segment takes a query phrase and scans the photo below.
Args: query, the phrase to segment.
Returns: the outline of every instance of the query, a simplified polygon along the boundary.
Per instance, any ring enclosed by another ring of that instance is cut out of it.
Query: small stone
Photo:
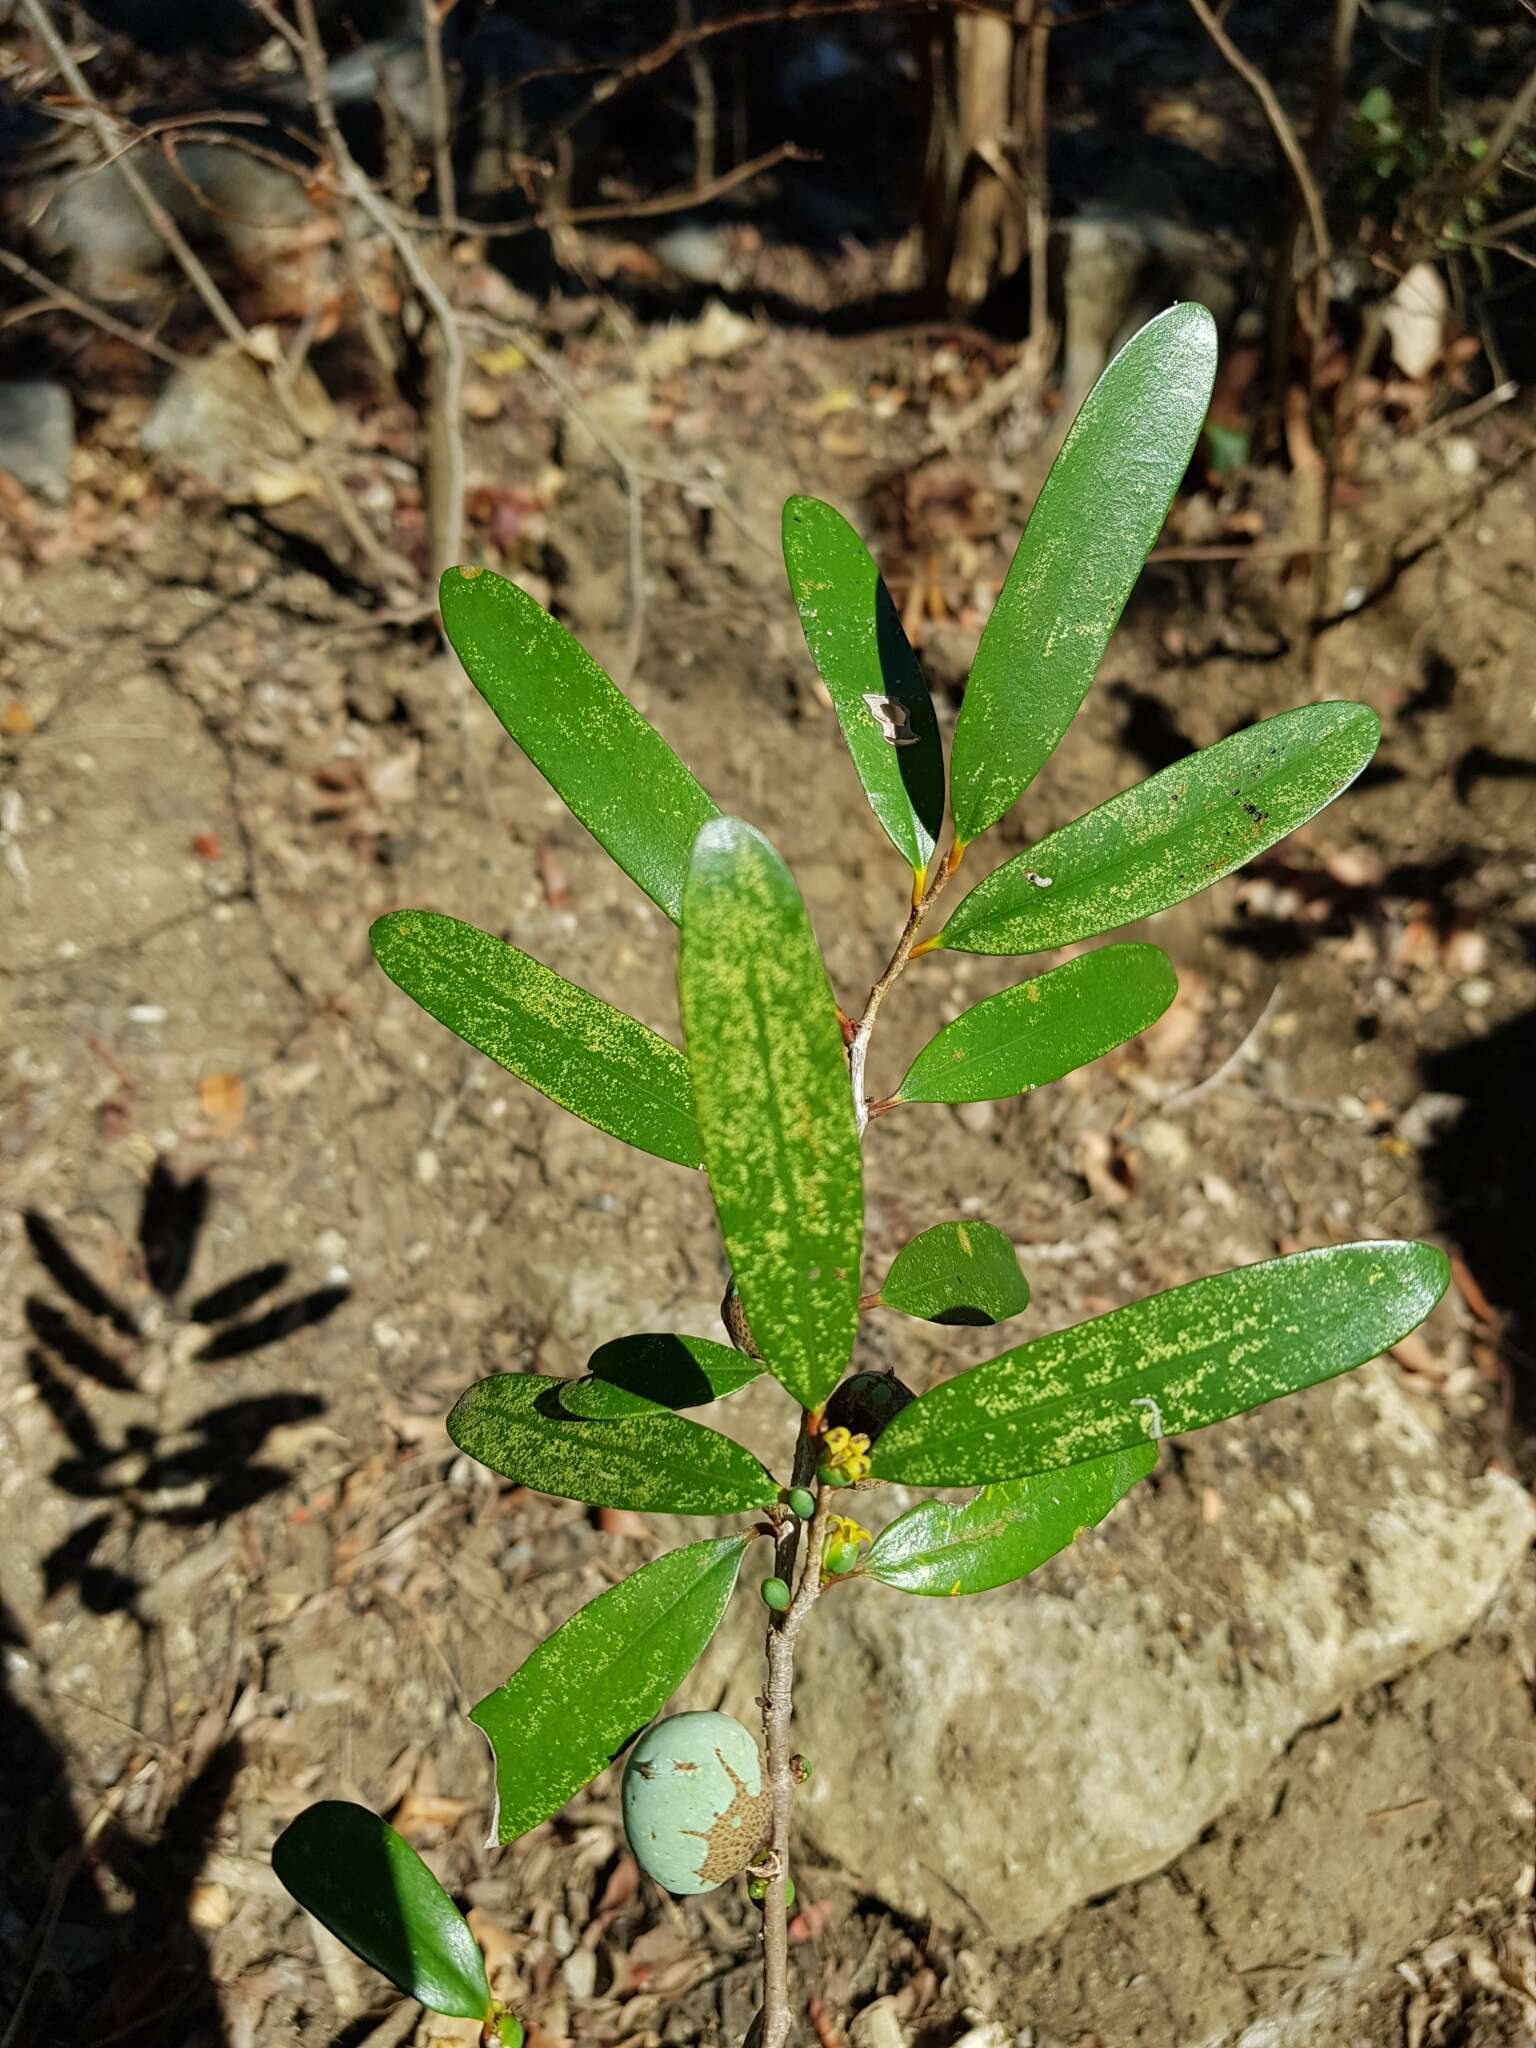
[[[73,401],[64,386],[46,378],[0,382],[0,470],[6,471],[29,492],[51,504],[67,504],[70,493],[70,465],[75,446]]]
[[[187,1901],[187,1920],[192,1927],[203,1932],[216,1932],[228,1925],[232,1911],[231,1894],[222,1882],[206,1882],[193,1885]]]
[[[982,1136],[990,1134],[995,1128],[998,1121],[998,1113],[996,1105],[990,1102],[956,1104],[954,1113],[963,1128],[973,1135]]]
[[[424,1187],[432,1187],[438,1182],[440,1175],[440,1162],[436,1153],[429,1148],[424,1148],[416,1155],[415,1170],[417,1181]]]
[[[1466,1007],[1476,1010],[1486,1008],[1493,1000],[1496,991],[1492,981],[1482,976],[1475,976],[1460,983],[1456,990],[1457,997]]]
[[[1452,434],[1445,437],[1440,443],[1439,452],[1441,461],[1450,474],[1459,478],[1472,478],[1480,467],[1481,459],[1476,443],[1466,436]]]

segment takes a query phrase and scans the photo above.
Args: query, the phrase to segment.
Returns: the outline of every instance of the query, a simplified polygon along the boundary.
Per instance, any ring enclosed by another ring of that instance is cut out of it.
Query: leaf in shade
[[[883,579],[858,533],[836,509],[809,496],[790,497],[783,512],[783,551],[791,589],[813,661],[830,694],[846,744],[873,812],[891,841],[920,879],[925,873],[942,825],[945,796],[942,744],[928,688]]]
[[[718,810],[689,770],[573,636],[518,586],[486,570],[454,568],[443,575],[439,595],[445,632],[470,678],[506,729],[575,815],[617,863],[675,923],[679,916],[689,855],[698,830]]]
[[[565,1385],[561,1403],[573,1414],[596,1417],[620,1416],[657,1403],[672,1410],[704,1405],[739,1391],[761,1375],[765,1368],[758,1362],[710,1340],[665,1332],[620,1338],[601,1345],[589,1361],[589,1377]]]
[[[391,1980],[401,1992],[439,2014],[483,2021],[493,2006],[482,1954],[466,1921],[415,1849],[381,1818],[356,1803],[329,1801],[310,1806],[279,1837],[272,1850],[272,1869],[298,1903],[352,1951]]]
[[[1076,957],[1038,977],[987,998],[947,1024],[917,1055],[892,1100],[898,1102],[962,1103],[1006,1098],[1058,1079],[1129,1040],[1164,1014],[1177,992],[1177,978],[1165,954],[1153,945],[1119,944]]]
[[[700,1515],[744,1513],[772,1505],[780,1486],[753,1455],[732,1440],[651,1401],[636,1401],[609,1417],[595,1419],[566,1406],[565,1390],[585,1384],[531,1373],[501,1373],[476,1382],[457,1400],[446,1425],[453,1443],[488,1468],[534,1490],[605,1507]]]
[[[503,941],[452,917],[424,910],[401,910],[377,919],[369,938],[380,966],[401,989],[460,1037],[562,1107],[609,1134],[674,1163],[695,1167],[703,1163],[686,1064],[679,1050],[637,1020],[585,991]]]
[[[713,1198],[747,1321],[771,1371],[807,1409],[823,1402],[844,1372],[857,1330],[863,1224],[862,1165],[847,1064],[836,1005],[807,914],[789,870],[765,838],[738,820],[711,822],[699,835],[685,893],[678,977],[690,1075]]]
[[[1087,397],[1044,483],[983,634],[968,680],[952,746],[951,797],[957,839],[965,845],[998,821],[1050,757],[1091,685],[1103,652],[1186,471],[1209,401],[1216,365],[1216,326],[1204,306],[1179,303],[1146,325],[1115,356]]]
[[[979,1593],[1021,1579],[1070,1544],[1078,1534],[1099,1522],[1133,1485],[1152,1470],[1158,1458],[1155,1445],[1149,1443],[1069,1468],[990,1486],[960,1506],[930,1500],[903,1514],[879,1533],[863,1564],[863,1575],[912,1594],[944,1596]]]
[[[1206,1277],[1029,1343],[940,1384],[901,1411],[881,1437],[872,1456],[874,1477],[913,1485],[952,1486],[1011,1479],[1066,1467],[1207,1426],[1356,1367],[1398,1343],[1427,1316],[1448,1285],[1449,1265],[1442,1252],[1425,1244],[1381,1242],[1316,1249]]]
[[[469,1717],[486,1735],[495,1756],[498,1802],[495,1838],[505,1844],[542,1822],[593,1779],[660,1710],[709,1643],[734,1588],[748,1539],[735,1537],[702,1541],[660,1557],[582,1608],[541,1644],[501,1687],[476,1704]]]
[[[1379,721],[1367,706],[1328,701],[1279,714],[1187,757],[1066,825],[990,874],[964,897],[935,943],[947,949],[984,954],[1019,954],[1051,949],[1115,929],[1184,901],[1275,844],[1338,796],[1370,761],[1380,737]]]
[[[979,1326],[992,1325],[1022,1312],[1030,1300],[1030,1289],[1012,1242],[999,1228],[985,1222],[970,1220],[940,1223],[921,1233],[898,1252],[879,1294],[878,1305],[939,1324]]]

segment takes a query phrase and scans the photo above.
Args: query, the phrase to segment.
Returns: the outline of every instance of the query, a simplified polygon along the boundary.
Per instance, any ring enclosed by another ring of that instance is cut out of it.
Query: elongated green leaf
[[[293,1897],[352,1951],[391,1980],[406,1995],[443,2015],[482,2020],[491,2011],[492,1999],[481,1950],[461,1913],[414,1848],[377,1815],[355,1803],[329,1801],[310,1806],[286,1828],[271,1850],[274,1872]]]
[[[937,941],[943,948],[985,954],[1020,954],[1054,948],[1109,931],[1184,901],[1276,843],[1339,795],[1370,761],[1380,737],[1379,721],[1367,706],[1328,701],[1272,717],[1171,766],[1068,824],[994,871],[965,896]]]
[[[702,1338],[665,1333],[632,1335],[605,1343],[589,1359],[589,1377],[563,1387],[562,1404],[573,1414],[610,1418],[658,1404],[674,1410],[703,1405],[735,1393],[763,1374],[764,1366],[730,1348]]]
[[[996,1226],[976,1220],[939,1223],[922,1232],[899,1252],[880,1291],[879,1304],[908,1315],[942,1324],[981,1326],[994,1324],[1024,1311],[1031,1294],[1012,1241]]]
[[[863,1220],[862,1164],[845,1053],[834,1000],[806,912],[789,870],[764,837],[735,819],[720,819],[700,832],[685,892],[678,980],[690,1073],[712,1195],[748,1323],[770,1370],[809,1409],[823,1401],[841,1377],[852,1350],[858,1316]]]
[[[377,919],[369,933],[375,956],[387,975],[430,1014],[539,1092],[603,1131],[667,1160],[695,1168],[703,1161],[685,1060],[679,1050],[644,1025],[488,933],[440,913],[405,909]]]
[[[900,1516],[878,1535],[865,1561],[863,1574],[911,1594],[946,1596],[979,1593],[1023,1578],[1072,1542],[1079,1533],[1099,1522],[1133,1485],[1157,1464],[1156,1446],[1147,1444],[1069,1468],[988,1487],[958,1507],[930,1500]]]
[[[1076,957],[1038,977],[989,997],[947,1024],[916,1057],[895,1094],[894,1101],[958,1103],[1002,1099],[1058,1079],[1147,1029],[1168,1007],[1177,992],[1177,979],[1167,958],[1155,945],[1119,944]]]
[[[503,1685],[478,1703],[469,1717],[486,1735],[495,1756],[498,1803],[495,1838],[508,1843],[549,1817],[604,1768],[665,1704],[707,1645],[721,1619],[736,1581],[748,1538],[709,1539],[666,1554],[586,1605],[534,1651]]]
[[[918,877],[924,876],[942,824],[945,794],[942,745],[928,687],[887,588],[858,533],[835,508],[808,496],[789,498],[783,512],[783,550],[789,580],[811,656],[831,696],[842,732],[870,805],[883,829]]]
[[[1210,1276],[1036,1340],[938,1385],[898,1414],[874,1448],[873,1476],[918,1485],[950,1486],[1010,1479],[1065,1467],[1206,1426],[1361,1365],[1398,1342],[1425,1318],[1445,1290],[1450,1270],[1444,1255],[1427,1244],[1381,1242],[1312,1250]]]
[[[583,1383],[529,1373],[493,1374],[468,1388],[452,1409],[446,1426],[451,1439],[470,1456],[505,1477],[536,1490],[605,1507],[703,1515],[732,1514],[766,1507],[777,1499],[779,1485],[751,1453],[729,1438],[646,1400],[610,1418],[594,1419],[566,1406],[566,1390]]]
[[[470,678],[505,728],[590,833],[672,921],[678,921],[690,850],[698,830],[718,810],[692,774],[573,636],[518,586],[486,570],[454,568],[441,578],[440,603],[445,632]]]
[[[951,796],[957,839],[966,844],[994,824],[1035,777],[1062,737],[1094,678],[1099,662],[1190,460],[1210,396],[1216,364],[1216,332],[1210,314],[1201,306],[1181,303],[1154,319],[1120,349],[1084,402],[1043,486],[978,646],[952,745]]]

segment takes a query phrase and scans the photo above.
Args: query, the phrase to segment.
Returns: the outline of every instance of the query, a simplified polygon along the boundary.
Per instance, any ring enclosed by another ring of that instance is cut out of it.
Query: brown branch
[[[1452,187],[1448,199],[1448,210],[1475,193],[1492,177],[1507,154],[1520,129],[1536,108],[1536,68],[1533,68],[1507,105],[1482,154]]]
[[[436,0],[419,0],[428,91],[437,210],[450,219],[456,216],[456,191],[452,145],[453,128],[441,43],[441,18]]]
[[[125,322],[93,302],[59,284],[0,244],[0,264],[44,293],[48,304],[29,310],[38,311],[59,309],[70,312],[106,333],[137,348],[173,368],[185,368],[192,359],[152,335]]]

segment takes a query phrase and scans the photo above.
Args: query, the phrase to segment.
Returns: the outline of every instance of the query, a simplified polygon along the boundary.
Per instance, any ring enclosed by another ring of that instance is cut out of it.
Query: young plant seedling
[[[794,1793],[810,1772],[791,1744],[795,1643],[827,1585],[853,1581],[946,1598],[1018,1581],[1103,1517],[1156,1462],[1158,1439],[1206,1426],[1361,1365],[1410,1333],[1444,1292],[1448,1263],[1427,1244],[1369,1242],[1306,1251],[1206,1278],[1009,1348],[915,1396],[885,1371],[848,1372],[862,1315],[885,1309],[939,1323],[997,1324],[1026,1308],[1030,1291],[1006,1231],[987,1221],[936,1221],[865,1292],[862,1139],[868,1121],[921,1104],[1001,1100],[1058,1078],[1146,1030],[1175,998],[1174,970],[1156,946],[1125,942],[1075,956],[975,1005],[935,1034],[889,1097],[867,1100],[865,1062],[881,1006],[912,963],[949,951],[1030,956],[1102,936],[1174,905],[1261,853],[1336,797],[1372,758],[1380,728],[1366,706],[1324,702],[1262,721],[1114,797],[994,869],[934,925],[969,845],[1008,812],[1068,729],[1185,470],[1205,413],[1215,368],[1215,327],[1203,307],[1179,304],[1132,337],[1087,399],[1041,492],[979,646],[945,767],[938,720],[877,567],[840,513],[803,496],[785,507],[783,553],[805,633],[871,808],[910,874],[910,895],[889,961],[855,1019],[839,1009],[793,875],[762,833],[719,810],[686,767],[567,632],[516,585],[472,566],[443,578],[443,624],[472,681],[572,812],[680,930],[678,980],[685,1050],[497,938],[434,911],[406,909],[379,919],[371,942],[387,975],[470,1044],[595,1127],[679,1166],[706,1170],[732,1275],[723,1312],[734,1344],[657,1332],[611,1338],[580,1377],[498,1373],[469,1386],[447,1420],[453,1442],[509,1481],[597,1506],[746,1521],[661,1556],[583,1607],[472,1710],[496,1757],[497,1839],[506,1844],[548,1818],[632,1744],[623,1787],[628,1838],[642,1867],[673,1892],[704,1891],[742,1872],[763,1912],[763,2000],[749,2039],[784,2048],[792,2029],[786,1923]],[[301,1902],[397,1983],[439,2010],[481,2018],[487,2041],[509,2036],[463,1921],[408,1846],[360,1808],[317,1805],[278,1842],[276,1869]],[[657,1718],[718,1627],[753,1542],[768,1540],[763,1743],[719,1713]],[[774,1468],[686,1411],[728,1397],[767,1372],[787,1396],[783,1455]],[[924,1502],[870,1532],[881,1484],[981,1489],[964,1504]]]

